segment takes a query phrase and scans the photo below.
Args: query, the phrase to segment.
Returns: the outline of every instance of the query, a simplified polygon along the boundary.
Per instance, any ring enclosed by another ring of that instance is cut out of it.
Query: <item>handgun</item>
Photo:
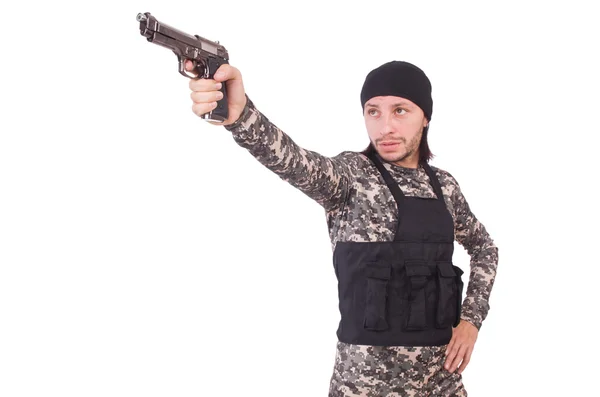
[[[227,50],[217,41],[210,41],[198,35],[191,35],[158,21],[154,16],[147,12],[138,14],[136,19],[140,24],[140,33],[150,42],[172,50],[178,58],[179,64],[179,73],[190,78],[214,78],[214,74],[221,65],[229,63],[229,56]],[[227,95],[226,84],[223,82],[221,90],[223,98],[217,102],[217,107],[213,110],[202,115],[202,118],[209,121],[224,122],[228,117]],[[195,74],[188,72],[185,68],[186,59],[193,63]]]

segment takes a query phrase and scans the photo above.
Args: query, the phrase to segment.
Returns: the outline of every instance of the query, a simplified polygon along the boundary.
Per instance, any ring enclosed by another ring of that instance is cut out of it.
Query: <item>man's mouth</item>
[[[382,142],[381,141],[380,146],[389,147],[393,147],[400,144],[400,142],[396,142],[398,141],[394,142]]]

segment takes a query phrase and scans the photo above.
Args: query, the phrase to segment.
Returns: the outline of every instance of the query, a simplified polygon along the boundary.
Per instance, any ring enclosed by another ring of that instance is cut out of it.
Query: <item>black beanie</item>
[[[397,96],[410,100],[422,109],[427,120],[431,121],[433,103],[431,95],[432,88],[429,79],[421,69],[410,63],[402,61],[391,61],[380,66],[369,73],[366,78],[361,91],[361,103],[363,110],[366,102],[371,98],[378,96]]]

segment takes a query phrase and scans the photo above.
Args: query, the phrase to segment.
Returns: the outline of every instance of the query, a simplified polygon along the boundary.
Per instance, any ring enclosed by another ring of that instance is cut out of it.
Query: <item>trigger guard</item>
[[[208,71],[206,67],[201,63],[194,59],[189,59],[193,63],[193,70],[189,72],[185,68],[185,61],[188,59],[178,55],[179,73],[192,79],[197,78],[204,78],[208,75]],[[197,74],[193,74],[194,70]]]

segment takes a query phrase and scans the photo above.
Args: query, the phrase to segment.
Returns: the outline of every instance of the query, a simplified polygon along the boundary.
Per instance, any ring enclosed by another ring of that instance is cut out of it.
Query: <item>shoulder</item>
[[[440,183],[445,184],[458,184],[458,183],[452,174],[447,170],[440,167],[429,164],[429,166],[440,180]]]
[[[458,182],[454,176],[447,170],[430,164],[430,168],[432,169],[439,181],[444,193],[451,197],[455,196],[455,195],[460,193],[460,187]]]
[[[332,157],[332,161],[343,163],[355,174],[360,171],[364,171],[371,163],[370,159],[362,153],[357,151],[343,151],[336,155]]]
[[[361,152],[353,151],[346,150],[341,152],[332,158],[337,159],[344,161],[352,161],[356,162],[363,161],[369,161],[369,160],[366,155],[362,154]]]

